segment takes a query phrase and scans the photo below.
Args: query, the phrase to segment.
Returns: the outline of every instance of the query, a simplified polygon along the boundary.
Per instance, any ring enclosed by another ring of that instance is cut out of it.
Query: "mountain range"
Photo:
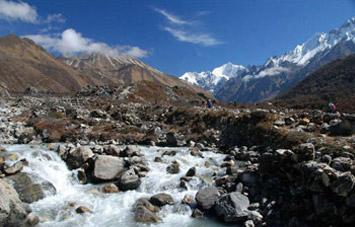
[[[133,101],[160,101],[175,102],[173,101],[201,102],[208,97],[211,97],[209,93],[198,87],[161,72],[151,67],[139,60],[125,55],[119,56],[112,56],[94,53],[85,53],[75,57],[55,57],[49,53],[43,48],[27,38],[21,38],[14,35],[9,35],[0,38],[0,87],[1,93],[20,94],[25,92],[29,89],[41,93],[68,95],[72,95],[87,89],[95,92],[85,94],[99,94],[95,90],[102,90],[101,94],[110,94],[116,96],[121,99],[127,99]]]
[[[198,73],[194,72],[187,72],[179,78],[193,84],[198,85],[207,90],[212,91],[216,98],[226,102],[253,103],[271,99],[293,87],[302,80],[321,66],[334,60],[345,57],[355,52],[355,16],[347,21],[340,27],[332,30],[327,33],[318,33],[305,42],[297,46],[291,51],[280,56],[275,56],[268,59],[265,64],[261,65],[244,66],[228,63],[212,70]]]

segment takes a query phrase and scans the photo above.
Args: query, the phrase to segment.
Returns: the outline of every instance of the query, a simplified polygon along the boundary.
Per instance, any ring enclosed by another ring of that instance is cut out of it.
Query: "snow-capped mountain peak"
[[[312,37],[285,54],[269,58],[263,65],[254,65],[246,67],[229,63],[225,64],[210,71],[195,73],[187,73],[180,77],[195,84],[199,85],[205,89],[213,91],[217,98],[227,101],[234,101],[253,102],[266,99],[271,97],[277,95],[280,90],[284,89],[302,79],[322,65],[338,58],[344,57],[355,52],[355,16],[346,21],[343,25],[326,33],[317,33]]]
[[[215,76],[222,77],[223,77],[228,80],[229,79],[235,77],[240,76],[241,73],[244,73],[249,70],[245,67],[241,65],[239,65],[233,64],[229,62],[229,63],[223,65],[214,69],[212,72]]]
[[[185,73],[181,76],[179,78],[188,82],[192,84],[201,86],[203,88],[212,92],[214,91],[214,89],[220,82],[229,80],[230,78],[234,78],[243,75],[248,72],[247,68],[241,65],[239,65],[233,64],[229,62],[229,63],[223,65],[212,70],[213,71],[199,72],[201,73],[193,72],[187,72]]]

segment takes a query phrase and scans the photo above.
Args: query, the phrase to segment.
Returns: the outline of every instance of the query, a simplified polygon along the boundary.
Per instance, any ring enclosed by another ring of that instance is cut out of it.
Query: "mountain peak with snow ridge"
[[[179,78],[188,82],[192,84],[201,86],[203,88],[212,92],[213,92],[215,87],[221,82],[226,81],[232,78],[238,77],[248,72],[248,68],[245,67],[241,65],[233,64],[229,62],[216,68],[211,71],[201,72],[200,73],[194,72],[187,72],[185,73],[181,76]]]
[[[224,84],[228,84],[228,89],[233,89],[232,83],[236,83],[234,89],[242,88],[249,92],[255,88],[252,84],[259,79],[267,77],[274,81],[275,84],[272,92],[259,90],[254,92],[261,92],[265,94],[269,93],[273,95],[277,94],[277,90],[281,88],[282,84],[289,84],[289,82],[282,80],[289,80],[296,81],[303,76],[289,79],[287,75],[293,74],[299,70],[306,68],[303,73],[308,72],[336,57],[343,57],[350,53],[355,53],[355,17],[352,17],[339,27],[332,30],[326,33],[317,33],[303,43],[298,45],[293,49],[282,55],[271,57],[262,65],[253,65],[249,66],[235,65],[229,62],[212,70],[198,73],[189,72],[189,79],[204,88],[214,92],[218,97],[223,91]],[[253,101],[259,99],[254,95],[250,95],[253,96]],[[184,74],[180,79],[185,79],[188,77]],[[345,49],[340,50],[342,45],[346,45]],[[249,85],[254,87],[253,89],[248,89]],[[331,51],[337,49],[337,52]],[[278,77],[273,80],[272,77]],[[280,77],[282,79],[276,79]]]

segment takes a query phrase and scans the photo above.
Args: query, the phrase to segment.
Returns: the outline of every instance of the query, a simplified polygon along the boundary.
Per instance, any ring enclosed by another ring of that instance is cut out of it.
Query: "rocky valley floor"
[[[58,98],[21,97],[2,100],[0,108],[1,177],[0,182],[0,226],[135,226],[146,223],[167,226],[179,224],[183,226],[220,226],[234,224],[249,226],[353,226],[355,222],[355,187],[354,138],[355,114],[347,113],[328,113],[317,110],[300,110],[282,109],[272,106],[263,109],[255,108],[221,108],[208,109],[198,106],[185,107],[131,103],[120,103],[116,100],[90,97],[82,98]]]

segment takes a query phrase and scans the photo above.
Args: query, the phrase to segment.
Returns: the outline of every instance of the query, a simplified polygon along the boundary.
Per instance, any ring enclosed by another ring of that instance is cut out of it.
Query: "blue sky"
[[[222,64],[229,62],[246,65],[251,64],[262,64],[268,57],[281,54],[292,49],[298,44],[303,42],[317,32],[325,32],[339,26],[349,18],[355,16],[355,0],[217,0],[178,0],[174,1],[160,0],[143,1],[133,0],[62,0],[58,1],[48,0],[30,0],[21,2],[12,0],[0,0],[0,35],[15,33],[22,36],[28,35],[56,54],[72,55],[82,51],[97,51],[106,52],[114,55],[124,53],[139,57],[145,62],[167,73],[174,75],[180,75],[187,71],[198,71],[209,70]]]

